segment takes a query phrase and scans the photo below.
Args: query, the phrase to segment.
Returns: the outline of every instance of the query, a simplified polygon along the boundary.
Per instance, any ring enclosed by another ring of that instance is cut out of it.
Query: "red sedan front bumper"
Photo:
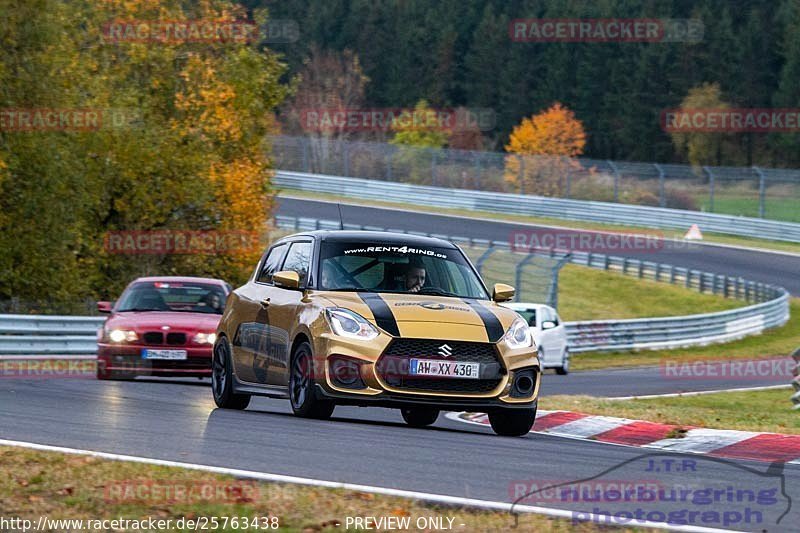
[[[161,346],[128,344],[126,345],[99,343],[97,356],[98,374],[102,374],[109,371],[141,376],[153,375],[160,376],[192,376],[202,377],[211,375],[212,346],[203,347],[191,346]],[[142,349],[155,350],[186,350],[187,356],[185,360],[173,360],[143,359],[142,354]]]

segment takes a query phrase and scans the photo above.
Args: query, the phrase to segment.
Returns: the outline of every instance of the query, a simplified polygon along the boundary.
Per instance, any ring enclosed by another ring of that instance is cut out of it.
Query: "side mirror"
[[[108,301],[98,301],[97,304],[97,308],[98,312],[103,313],[107,313],[105,314],[111,313],[112,309],[112,303]]]
[[[542,330],[546,330],[555,328],[556,327],[556,323],[552,321],[543,321],[542,324]]]
[[[510,301],[514,297],[515,293],[515,289],[508,285],[500,283],[494,284],[492,298],[496,302],[501,302]]]
[[[282,271],[274,273],[273,277],[273,283],[279,287],[289,289],[298,289],[300,286],[300,277],[298,273],[294,271]]]

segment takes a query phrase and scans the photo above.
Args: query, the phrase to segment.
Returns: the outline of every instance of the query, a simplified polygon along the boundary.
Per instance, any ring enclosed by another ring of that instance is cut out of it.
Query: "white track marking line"
[[[663,449],[671,451],[698,453],[707,453],[738,443],[756,436],[763,433],[732,430],[724,430],[699,428],[690,430],[681,438],[672,438],[660,440],[641,446],[647,448]]]
[[[573,520],[574,511],[536,506],[522,505],[513,505],[509,503],[474,499],[420,492],[299,477],[220,467],[156,459],[25,442],[0,439],[0,446],[9,446],[44,451],[90,456],[105,459],[188,469],[263,481],[314,486],[357,491],[445,504],[477,508],[496,511],[511,511],[522,513],[539,514]],[[645,527],[657,529],[703,533],[730,532],[735,530],[731,530],[693,526],[678,526],[660,522],[639,521],[623,525],[627,527]],[[580,512],[590,522],[598,524],[609,524],[613,517],[606,515]]]
[[[593,416],[591,415],[584,418],[548,428],[548,434],[563,435],[586,438],[618,428],[636,421],[622,418],[602,416]]]
[[[277,198],[284,198],[294,200],[365,207],[382,210],[397,211],[408,214],[414,212],[452,218],[500,223],[509,225],[532,226],[549,229],[568,230],[599,234],[617,234],[629,226],[619,225],[622,229],[617,231],[588,229],[532,222],[516,221],[505,219],[497,219],[485,217],[477,217],[458,215],[418,209],[406,210],[396,207],[392,207],[355,202],[344,202],[310,198],[279,193]],[[663,237],[663,240],[681,245],[685,248],[690,248],[695,245],[708,246],[761,253],[776,254],[790,257],[799,258],[800,253],[754,247],[743,246],[721,243],[698,241],[687,241],[682,239]],[[639,228],[631,228],[629,233],[648,235]],[[351,200],[361,200],[366,203],[372,199],[346,197]],[[680,231],[673,228],[663,231]]]
[[[645,399],[668,398],[673,397],[694,396],[712,394],[718,394],[733,392],[758,391],[791,388],[791,384],[782,384],[780,385],[764,386],[714,390],[659,394],[653,395],[626,396],[620,397],[596,397],[596,399],[603,400],[626,400]]]

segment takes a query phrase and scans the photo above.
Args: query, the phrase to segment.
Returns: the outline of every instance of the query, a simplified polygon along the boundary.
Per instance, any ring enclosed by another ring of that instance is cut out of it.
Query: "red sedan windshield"
[[[216,285],[199,283],[161,282],[141,282],[135,284],[125,291],[116,310],[118,312],[152,311],[195,312],[214,314],[223,314],[225,302],[225,295],[222,287]]]

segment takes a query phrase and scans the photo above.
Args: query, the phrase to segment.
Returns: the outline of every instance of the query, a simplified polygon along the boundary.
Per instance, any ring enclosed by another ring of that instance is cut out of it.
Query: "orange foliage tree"
[[[586,141],[586,135],[582,124],[571,110],[556,102],[548,109],[523,121],[513,129],[508,143],[505,147],[509,154],[505,161],[505,181],[518,191],[551,196],[559,196],[563,193],[566,174],[571,168],[580,166],[574,158],[582,154]]]

